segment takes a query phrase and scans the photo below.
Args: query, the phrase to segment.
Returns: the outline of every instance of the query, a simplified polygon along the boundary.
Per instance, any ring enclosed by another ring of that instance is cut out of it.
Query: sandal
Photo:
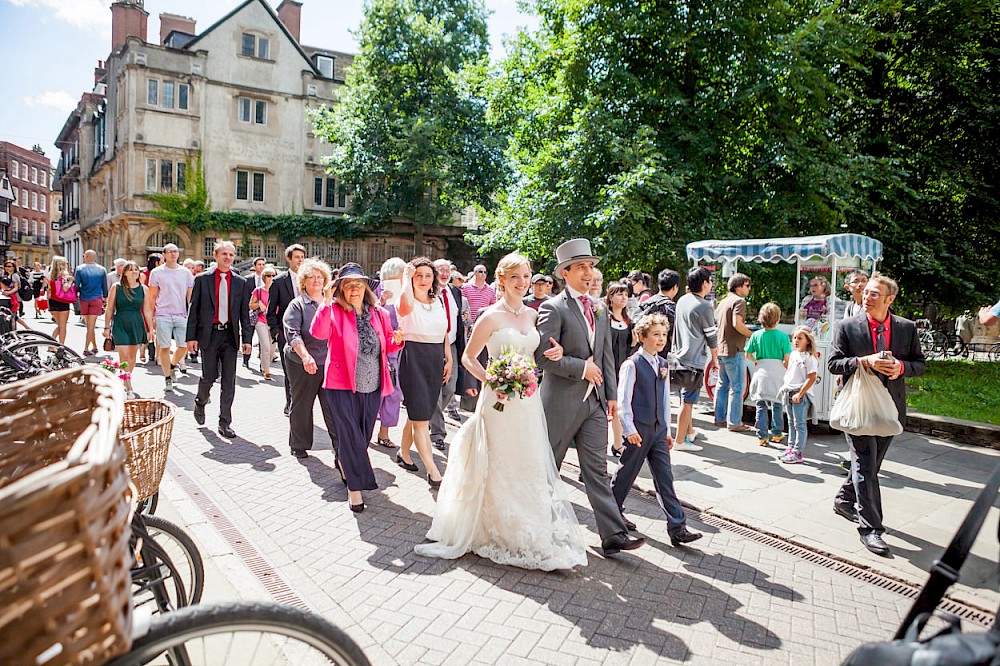
[[[395,448],[396,445],[388,438],[377,438],[377,445],[388,448]]]

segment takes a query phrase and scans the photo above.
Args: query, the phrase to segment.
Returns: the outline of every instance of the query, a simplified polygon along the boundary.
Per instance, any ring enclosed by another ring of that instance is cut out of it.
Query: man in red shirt
[[[905,377],[923,375],[926,361],[920,347],[915,324],[911,321],[891,314],[889,308],[898,293],[897,283],[887,276],[875,275],[867,282],[862,295],[864,313],[836,323],[827,367],[832,374],[849,376],[859,371],[873,371],[886,387],[895,404],[900,424],[906,425]],[[878,473],[893,438],[847,434],[851,457],[851,473],[835,497],[834,511],[848,520],[856,521],[862,542],[869,551],[887,557],[891,551],[883,539],[882,509]]]
[[[235,245],[230,241],[224,240],[216,243],[213,255],[218,265],[195,278],[187,324],[187,348],[191,354],[200,350],[202,354],[202,375],[195,400],[194,417],[199,426],[205,424],[205,406],[209,400],[209,391],[221,372],[221,392],[218,433],[230,440],[237,435],[231,428],[231,408],[234,397],[238,347],[242,341],[242,353],[250,353],[253,330],[249,313],[249,303],[252,289],[247,284],[246,280],[231,270],[235,255]]]

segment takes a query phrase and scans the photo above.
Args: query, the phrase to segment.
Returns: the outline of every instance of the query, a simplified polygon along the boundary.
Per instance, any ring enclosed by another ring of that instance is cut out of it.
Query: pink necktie
[[[591,329],[594,329],[595,325],[595,320],[590,297],[587,295],[582,295],[577,298],[582,304],[585,317]]]

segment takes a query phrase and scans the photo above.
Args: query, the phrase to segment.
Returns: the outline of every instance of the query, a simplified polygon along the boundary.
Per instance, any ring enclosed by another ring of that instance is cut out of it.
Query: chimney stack
[[[295,0],[283,0],[276,9],[277,14],[288,30],[296,42],[300,42],[301,11],[302,3]]]
[[[175,31],[194,36],[195,32],[196,21],[191,18],[164,12],[159,15],[160,24],[159,41],[160,45],[166,45],[167,38],[171,32]]]
[[[106,63],[102,60],[98,60],[97,65],[94,70],[94,84],[95,88],[99,83],[103,83],[106,75]]]
[[[116,50],[125,44],[127,37],[137,37],[145,43],[147,39],[147,24],[148,14],[142,7],[142,0],[118,0],[111,5],[112,17],[112,51]]]

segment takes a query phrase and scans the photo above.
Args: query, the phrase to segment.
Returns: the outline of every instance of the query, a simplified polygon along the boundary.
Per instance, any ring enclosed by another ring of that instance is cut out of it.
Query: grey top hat
[[[581,261],[592,261],[595,265],[600,261],[600,257],[592,255],[589,239],[572,239],[561,244],[556,250],[557,265],[556,270],[557,274],[572,264]]]

